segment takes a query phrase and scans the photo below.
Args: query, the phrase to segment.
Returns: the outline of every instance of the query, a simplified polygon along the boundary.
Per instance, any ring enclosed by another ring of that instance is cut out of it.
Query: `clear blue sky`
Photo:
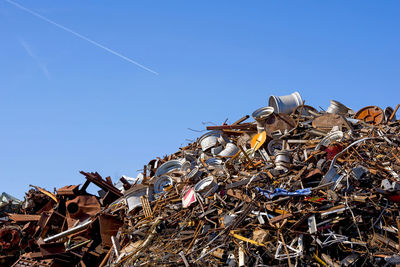
[[[260,107],[267,105],[269,94],[282,95],[298,90],[310,106],[328,108],[330,98],[340,101],[356,110],[367,105],[394,106],[399,103],[400,31],[400,1],[98,1],[17,0],[20,4],[54,21],[102,44],[156,71],[159,75],[151,73],[44,21],[12,5],[4,0],[0,0],[0,109],[1,113],[0,150],[0,190],[22,198],[30,183],[51,190],[55,187],[85,182],[79,170],[97,171],[104,176],[110,175],[115,182],[122,174],[135,177],[144,164],[153,158],[175,152],[181,146],[200,135],[186,128],[204,129],[202,122],[210,121],[220,125],[227,117],[232,122]]]

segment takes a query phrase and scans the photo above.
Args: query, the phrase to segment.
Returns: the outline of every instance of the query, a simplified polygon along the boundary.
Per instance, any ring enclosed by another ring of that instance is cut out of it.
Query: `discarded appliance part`
[[[297,92],[291,93],[293,94],[282,96],[277,96],[271,95],[269,99],[269,106],[274,108],[275,113],[280,113],[289,114],[293,112],[297,107],[302,105],[303,101],[299,93]]]
[[[345,267],[354,265],[360,257],[360,254],[358,253],[354,253],[352,254],[351,254],[346,257],[342,260],[341,259],[340,266],[345,266]],[[395,262],[394,264],[396,264]],[[400,261],[399,262],[400,264]]]
[[[270,166],[273,163],[269,163],[271,162],[271,158],[268,154],[264,148],[262,148],[258,150],[260,154],[260,155],[264,161],[265,163],[266,161],[267,165],[266,167]]]

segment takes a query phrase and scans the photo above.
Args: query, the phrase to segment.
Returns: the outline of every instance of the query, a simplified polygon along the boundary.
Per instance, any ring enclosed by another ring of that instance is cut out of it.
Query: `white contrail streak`
[[[80,34],[70,29],[51,20],[25,7],[11,0],[4,0],[18,8],[31,14],[49,23],[70,33],[90,43],[107,51],[112,54],[117,56],[133,64],[137,65],[137,66],[154,74],[158,75],[158,73],[135,61],[109,48],[104,46],[97,42],[92,40],[91,39]]]
[[[48,80],[50,80],[50,75],[46,65],[34,54],[30,47],[25,41],[21,39],[20,42],[22,46],[28,55],[35,61],[42,71],[44,75],[45,75]]]

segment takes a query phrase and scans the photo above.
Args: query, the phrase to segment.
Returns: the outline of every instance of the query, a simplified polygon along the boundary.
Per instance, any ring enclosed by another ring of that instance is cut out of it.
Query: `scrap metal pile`
[[[251,115],[256,121],[246,122],[248,115],[229,125],[209,126],[206,133],[197,140],[171,155],[150,161],[136,179],[123,176],[118,184],[113,184],[110,177],[104,179],[97,173],[80,172],[87,179],[83,185],[69,185],[51,192],[35,186],[27,194],[25,200],[14,213],[8,212],[0,223],[0,259],[3,266],[283,266],[380,266],[400,264],[400,179],[400,123],[395,117],[397,109],[368,106],[356,112],[334,100],[326,111],[319,111],[305,104],[298,92],[286,96],[270,96],[268,107],[259,108]],[[98,196],[85,192],[91,182],[101,189]]]

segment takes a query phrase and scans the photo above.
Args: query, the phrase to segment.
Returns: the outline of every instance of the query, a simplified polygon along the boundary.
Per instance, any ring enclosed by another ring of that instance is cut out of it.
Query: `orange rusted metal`
[[[361,109],[355,114],[355,118],[371,124],[376,125],[381,124],[384,119],[384,113],[382,109],[376,106],[368,106]]]

